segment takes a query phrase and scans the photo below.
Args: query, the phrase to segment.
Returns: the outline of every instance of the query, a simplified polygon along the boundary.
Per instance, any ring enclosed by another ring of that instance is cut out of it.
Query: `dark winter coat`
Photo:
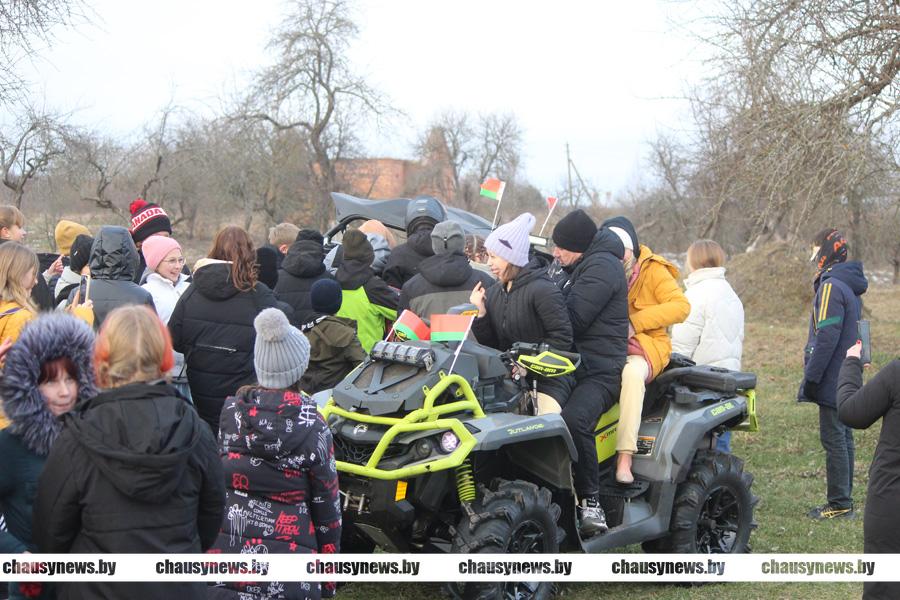
[[[357,259],[344,259],[335,277],[342,287],[342,306],[336,315],[355,321],[357,325],[357,334],[364,351],[369,352],[374,344],[384,338],[386,321],[394,321],[397,317],[398,294],[376,275],[370,265]]]
[[[143,304],[149,306],[155,310],[152,295],[133,281],[138,268],[139,256],[128,230],[122,227],[103,226],[93,242],[89,264],[92,278],[89,298],[93,301],[94,327],[98,329],[111,311],[120,306],[134,304]],[[71,302],[74,298],[77,288],[70,295]]]
[[[563,295],[547,274],[548,264],[538,257],[532,259],[513,281],[509,292],[503,283],[499,282],[487,290],[485,300],[486,316],[474,320],[472,331],[479,343],[504,351],[510,349],[515,342],[538,343],[545,342],[552,348],[565,351],[571,350],[573,343],[573,331]],[[558,400],[563,400],[567,392],[561,387],[565,378],[544,378],[539,381],[539,389],[551,395]]]
[[[356,334],[356,323],[349,319],[334,316],[322,315],[305,325],[302,330],[310,342],[310,355],[308,367],[300,381],[300,388],[305,392],[312,394],[335,387],[345,376],[364,360],[366,355]]]
[[[560,279],[574,335],[575,350],[581,355],[581,367],[577,373],[578,378],[591,376],[615,385],[619,384],[627,353],[628,327],[628,287],[621,261],[624,255],[624,247],[618,236],[606,229],[600,229],[579,261],[566,269],[569,277]]]
[[[178,301],[168,323],[175,351],[184,353],[192,398],[198,414],[217,432],[220,411],[226,397],[233,394],[242,386],[254,383],[256,378],[253,360],[255,338],[254,319],[264,308],[277,307],[277,300],[270,289],[258,282],[253,291],[239,291],[231,281],[231,263],[216,261],[200,267],[195,271],[192,284]]]
[[[810,401],[826,407],[836,408],[836,397],[838,374],[847,350],[856,343],[858,336],[858,322],[861,312],[861,301],[859,297],[867,290],[867,280],[863,272],[862,262],[852,261],[833,265],[814,282],[815,296],[804,360],[804,377],[798,396],[799,401]]]
[[[291,324],[298,328],[315,318],[316,314],[312,309],[310,292],[314,283],[321,279],[334,279],[326,270],[324,263],[324,252],[322,244],[314,240],[303,239],[291,245],[279,271],[278,282],[274,289],[275,294],[279,300],[288,304],[293,308],[294,313],[290,320]]]
[[[434,314],[444,314],[452,307],[469,302],[469,297],[476,284],[480,282],[487,290],[496,281],[487,273],[473,269],[466,257],[461,254],[440,254],[424,259],[419,266],[419,272],[403,285],[400,295],[399,313],[408,308],[418,316],[427,318]]]
[[[888,553],[895,554],[900,553],[900,516],[897,512],[897,499],[900,495],[900,360],[896,359],[887,365],[863,387],[862,364],[859,359],[852,357],[844,360],[839,373],[837,396],[839,418],[848,426],[859,429],[866,429],[874,424],[878,419],[882,419],[881,430],[873,461],[869,470],[869,480],[865,506],[864,531],[864,553],[869,554]],[[900,597],[900,582],[866,582],[864,586],[864,599],[892,600]]]
[[[408,236],[407,242],[394,248],[387,260],[383,275],[384,281],[390,286],[399,289],[417,273],[421,262],[434,255],[431,238],[431,232],[433,228],[422,228]]]
[[[309,395],[290,391],[244,388],[234,397],[228,399],[221,415],[219,438],[227,491],[226,514],[212,553],[285,554],[338,553],[341,534],[341,513],[338,491],[338,481],[331,433]],[[241,590],[252,598],[317,599],[321,596],[318,583],[305,584],[293,581],[271,583],[225,583],[226,587]]]
[[[32,511],[40,475],[51,447],[62,429],[62,421],[52,414],[38,388],[41,366],[47,362],[66,355],[72,360],[78,373],[78,399],[92,398],[97,393],[93,379],[92,356],[94,336],[89,326],[79,320],[65,314],[47,314],[32,322],[7,355],[0,387],[4,410],[11,420],[10,426],[0,432],[0,455],[4,463],[0,471],[0,511],[6,520],[7,531],[0,531],[0,554],[36,551],[32,534]],[[10,583],[10,598],[17,599],[23,598],[16,583]],[[41,598],[53,596],[46,589]]]
[[[35,540],[41,553],[200,553],[213,545],[223,516],[224,490],[222,470],[214,438],[190,404],[166,383],[136,383],[112,389],[79,404],[76,410],[65,416],[65,427],[53,446],[40,481],[34,513]],[[205,598],[204,583],[120,583],[86,582],[59,584],[59,598]]]

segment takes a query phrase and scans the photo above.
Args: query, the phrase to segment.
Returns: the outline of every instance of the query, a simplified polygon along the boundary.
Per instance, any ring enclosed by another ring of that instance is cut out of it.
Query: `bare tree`
[[[29,108],[16,122],[9,131],[0,131],[0,175],[3,185],[12,193],[12,202],[21,209],[26,187],[42,170],[46,169],[52,160],[63,153],[64,149],[60,135],[61,127],[55,117],[44,114],[40,114]]]
[[[347,56],[348,45],[356,36],[358,31],[345,0],[295,0],[291,11],[268,46],[278,55],[275,63],[259,73],[252,95],[238,114],[239,118],[267,123],[274,134],[291,130],[301,131],[309,148],[310,169],[314,176],[318,198],[314,205],[314,218],[321,227],[328,222],[327,194],[337,188],[336,162],[351,153],[356,144],[353,123],[357,115],[382,115],[387,109],[380,95],[360,76],[354,73]]]
[[[65,178],[73,188],[77,190],[80,199],[104,210],[109,210],[119,215],[124,215],[123,210],[115,204],[113,196],[114,184],[118,182],[130,158],[129,152],[116,141],[92,132],[81,131],[69,134],[66,138],[66,156],[64,162]]]
[[[83,5],[81,0],[4,0],[0,5],[0,104],[7,104],[16,96],[25,83],[15,70],[16,64],[24,58],[36,54],[36,43],[49,43],[53,28],[71,24],[83,15]]]

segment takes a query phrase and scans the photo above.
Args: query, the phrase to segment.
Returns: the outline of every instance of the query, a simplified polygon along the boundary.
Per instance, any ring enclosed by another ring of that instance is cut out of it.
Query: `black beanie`
[[[633,253],[636,258],[640,255],[640,245],[636,231],[630,220],[623,216],[618,216],[606,220],[602,223],[601,228],[607,228],[616,227],[624,230],[631,239],[633,246]]]
[[[256,250],[258,273],[258,280],[271,289],[274,289],[278,281],[277,250],[264,246]]]
[[[69,267],[72,272],[79,274],[84,267],[88,265],[94,238],[88,235],[83,234],[79,234],[73,242],[70,251],[70,263]]]
[[[342,242],[344,260],[357,260],[367,265],[371,265],[375,257],[374,250],[366,235],[358,230],[350,230],[344,234]]]
[[[325,314],[332,315],[336,313],[340,310],[342,303],[342,289],[340,284],[335,280],[328,278],[318,280],[314,283],[311,289],[311,307],[315,312]]]
[[[588,249],[597,231],[596,223],[581,209],[576,209],[561,219],[554,228],[552,234],[552,240],[559,248],[573,252],[583,253]]]
[[[315,230],[311,229],[301,229],[298,233],[294,241],[301,241],[308,240],[316,242],[320,245],[324,245],[324,239],[323,235],[319,232]]]

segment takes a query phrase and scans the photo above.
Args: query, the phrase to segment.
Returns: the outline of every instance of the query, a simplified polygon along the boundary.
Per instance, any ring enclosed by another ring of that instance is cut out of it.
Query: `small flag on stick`
[[[465,339],[475,317],[467,315],[458,315],[440,314],[431,316],[431,341],[461,341]]]
[[[558,197],[548,197],[547,199],[548,209],[549,207],[548,213],[538,235],[538,236],[542,236],[545,228],[554,209],[558,202]]]
[[[498,179],[492,178],[488,178],[481,186],[480,195],[500,202],[505,189],[506,183]]]
[[[430,328],[415,313],[407,309],[403,311],[395,323],[393,329],[398,339],[405,340],[428,340],[430,336]]]

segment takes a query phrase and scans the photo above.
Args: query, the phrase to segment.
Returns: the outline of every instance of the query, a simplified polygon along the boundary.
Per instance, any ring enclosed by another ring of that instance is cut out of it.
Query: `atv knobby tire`
[[[686,480],[677,489],[670,526],[670,534],[663,538],[646,542],[642,545],[645,552],[698,553],[744,553],[749,551],[748,541],[753,527],[753,510],[758,500],[752,495],[751,488],[753,476],[743,471],[743,461],[733,455],[711,450],[703,450],[697,452]]]
[[[551,491],[526,481],[495,480],[490,489],[479,485],[479,497],[471,505],[471,514],[464,513],[457,528],[453,531],[452,552],[462,554],[483,554],[558,553],[564,533],[557,525],[561,510],[552,500]],[[551,582],[520,583],[516,582],[468,582],[448,584],[447,589],[451,597],[469,600],[543,600],[551,597],[555,585]]]

